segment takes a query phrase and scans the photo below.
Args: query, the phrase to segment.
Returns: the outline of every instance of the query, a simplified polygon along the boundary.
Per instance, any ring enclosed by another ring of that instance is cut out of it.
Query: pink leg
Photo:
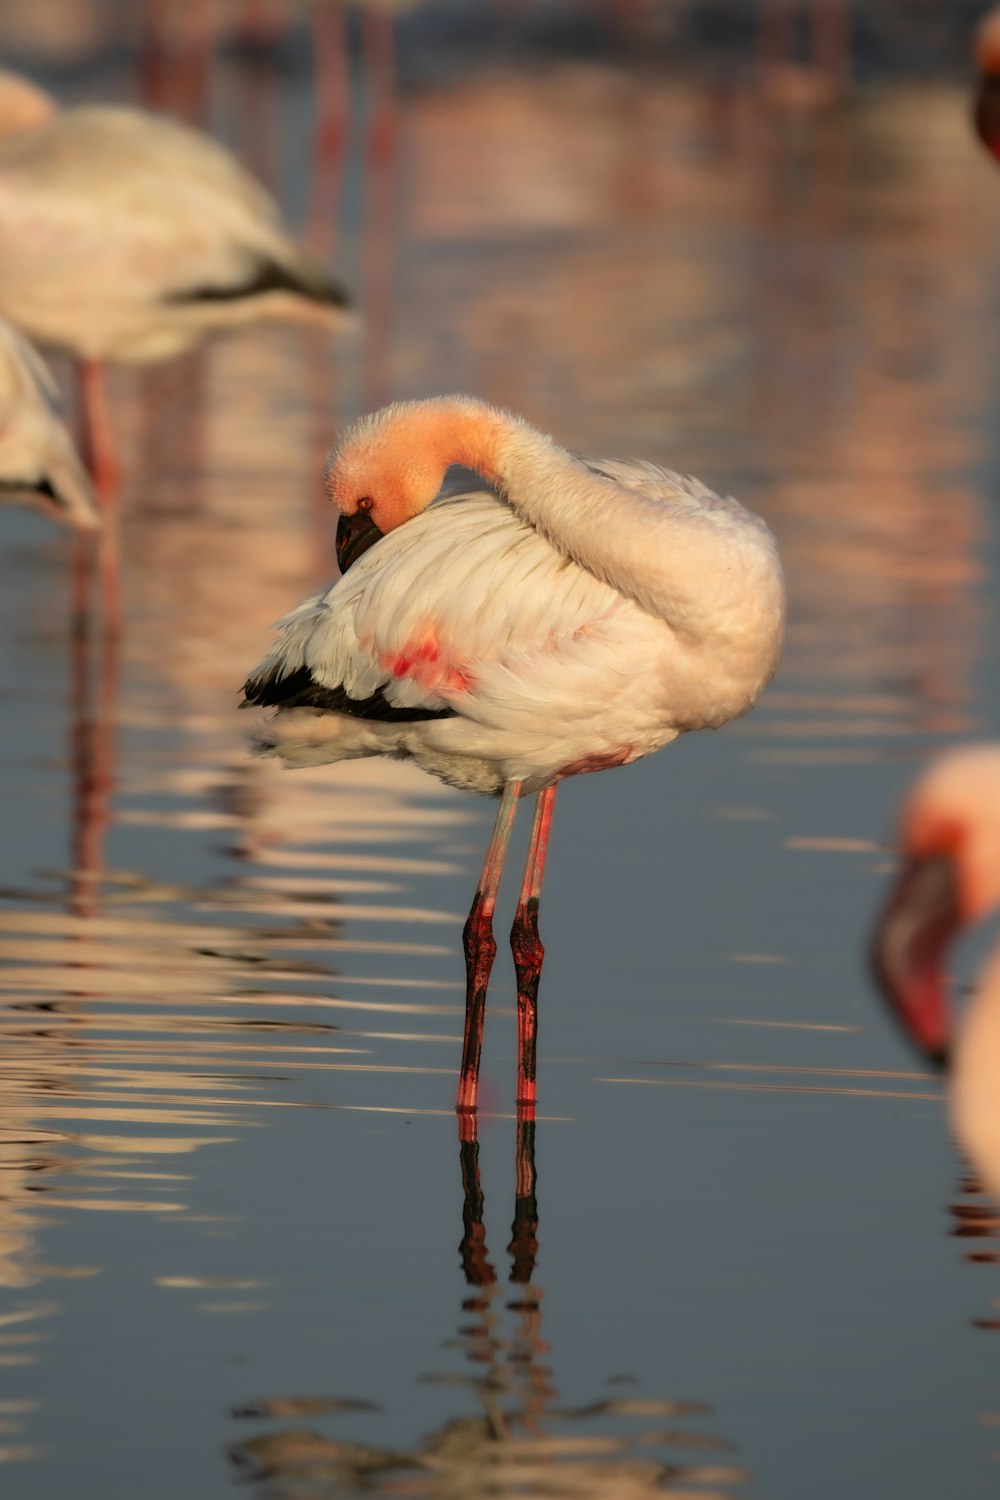
[[[367,126],[366,154],[369,168],[374,168],[392,159],[395,152],[398,125],[396,108],[395,53],[394,20],[389,11],[366,7],[362,19],[362,41],[365,64]]]
[[[511,935],[517,980],[518,1049],[518,1081],[517,1102],[519,1107],[534,1107],[536,1095],[536,1057],[537,995],[544,950],[538,934],[538,908],[554,805],[556,789],[554,784],[540,792],[537,801],[522,886]]]
[[[82,415],[84,458],[93,481],[102,524],[98,544],[100,564],[100,590],[106,630],[111,634],[119,633],[121,625],[120,577],[117,502],[119,468],[114,448],[103,366],[96,359],[84,359],[79,366],[79,384]]]
[[[390,13],[369,8],[364,11],[362,39],[365,73],[365,164],[363,242],[363,311],[365,330],[363,380],[364,405],[369,409],[379,408],[392,398],[393,369],[394,253],[398,238],[395,223],[397,211],[397,123],[395,101],[394,22]]]
[[[521,781],[511,781],[504,786],[476,895],[463,932],[467,974],[466,1018],[457,1107],[458,1111],[474,1111],[476,1106],[487,987],[496,951],[492,928],[492,917],[520,789]]]
[[[114,446],[103,367],[99,360],[88,358],[81,361],[79,367],[79,388],[82,413],[82,435],[85,460],[98,493],[98,502],[102,512],[112,503],[119,481],[119,470]]]
[[[329,256],[333,250],[344,169],[349,116],[349,76],[346,42],[346,10],[339,6],[317,8],[313,22],[315,95],[315,119],[309,205],[307,216],[307,236],[311,245],[320,253]]]

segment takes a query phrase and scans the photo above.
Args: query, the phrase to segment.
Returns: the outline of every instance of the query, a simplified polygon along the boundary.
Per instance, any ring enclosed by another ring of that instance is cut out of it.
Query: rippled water
[[[1000,179],[970,140],[963,87],[873,84],[832,113],[605,64],[551,64],[426,80],[408,96],[398,183],[373,188],[353,158],[339,259],[367,308],[366,334],[334,351],[297,333],[251,335],[170,367],[114,380],[126,451],[123,652],[71,616],[71,543],[31,515],[2,515],[0,692],[6,709],[0,803],[0,1451],[5,1496],[210,1497],[241,1481],[268,1499],[350,1495],[842,1496],[994,1494],[1000,1441],[998,1225],[945,1138],[938,1085],[904,1049],[876,1006],[863,965],[864,937],[885,876],[892,804],[921,757],[938,744],[1000,728],[996,668]],[[246,760],[236,691],[277,617],[329,568],[333,535],[317,498],[319,462],[332,430],[370,400],[469,388],[517,408],[572,447],[660,459],[741,495],[779,534],[792,597],[787,661],[762,706],[744,723],[561,790],[544,897],[538,1124],[514,1123],[513,975],[502,943],[490,999],[479,1132],[460,1139],[452,1108],[463,1008],[460,934],[493,810],[394,764],[360,763],[289,774]],[[245,75],[233,61],[217,79],[220,128],[274,119],[271,167],[293,212],[302,208],[301,73]]]

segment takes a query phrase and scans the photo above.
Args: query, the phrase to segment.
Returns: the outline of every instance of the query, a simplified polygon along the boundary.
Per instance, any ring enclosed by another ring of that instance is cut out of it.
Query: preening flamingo
[[[904,865],[876,926],[872,957],[879,982],[903,1028],[934,1063],[951,1063],[950,1113],[955,1132],[994,1195],[1000,1196],[1000,950],[995,952],[977,982],[976,992],[958,1029],[950,1026],[947,984],[942,964],[951,942],[962,930],[1000,905],[1000,746],[985,745],[952,751],[933,764],[910,791],[901,810],[898,839]]]
[[[91,486],[68,433],[56,417],[47,399],[54,389],[50,374],[37,352],[11,326],[0,320],[0,500],[30,501],[80,530],[92,530],[98,525]]]
[[[0,312],[35,340],[73,354],[84,361],[84,396],[91,447],[100,488],[110,488],[115,465],[98,380],[98,360],[145,361],[176,355],[207,334],[260,319],[311,321],[334,326],[343,319],[347,296],[321,259],[291,240],[270,197],[216,140],[174,121],[125,106],[86,106],[59,112],[53,99],[18,75],[0,73]]]
[[[328,590],[307,600],[281,623],[279,640],[245,683],[245,703],[279,710],[258,734],[256,751],[298,766],[379,754],[406,757],[453,786],[500,797],[495,825],[464,935],[468,983],[458,1107],[475,1109],[486,990],[495,951],[492,915],[517,800],[538,792],[526,866],[511,937],[518,987],[518,1101],[528,1105],[535,1099],[535,1026],[541,956],[537,911],[556,786],[564,777],[633,762],[689,730],[718,726],[751,708],[776,667],[783,630],[784,590],[774,539],[760,519],[699,483],[646,463],[584,458],[567,451],[517,416],[466,396],[391,405],[349,427],[326,461],[325,490],[338,513],[337,550],[343,577]],[[473,469],[486,484],[441,494],[443,477],[452,463]]]

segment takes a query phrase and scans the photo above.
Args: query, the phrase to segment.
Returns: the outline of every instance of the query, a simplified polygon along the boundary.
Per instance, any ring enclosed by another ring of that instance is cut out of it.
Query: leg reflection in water
[[[716,1459],[730,1445],[706,1432],[676,1428],[676,1417],[706,1415],[710,1409],[697,1403],[636,1397],[598,1399],[576,1407],[561,1406],[550,1363],[551,1351],[542,1336],[542,1292],[534,1280],[539,1251],[534,1119],[523,1109],[517,1121],[514,1216],[508,1253],[512,1291],[504,1298],[499,1274],[488,1252],[475,1115],[459,1117],[459,1150],[463,1199],[460,1259],[467,1290],[462,1299],[458,1336],[444,1346],[460,1353],[467,1368],[426,1375],[422,1383],[474,1393],[480,1413],[448,1417],[411,1449],[365,1446],[302,1427],[264,1433],[230,1447],[229,1456],[271,1500],[356,1494],[418,1496],[430,1500],[453,1500],[472,1495],[609,1500],[638,1500],[677,1483],[713,1486],[697,1492],[706,1500],[723,1500],[747,1474]],[[365,1404],[327,1396],[288,1397],[281,1394],[240,1407],[233,1416],[274,1421],[357,1411]],[[710,1461],[667,1462],[662,1453],[679,1449],[711,1454]],[[632,1433],[621,1430],[630,1418],[638,1424]]]
[[[120,645],[117,616],[97,615],[91,600],[95,556],[93,548],[81,541],[77,544],[71,629],[70,714],[71,758],[74,778],[69,908],[74,916],[93,917],[98,909],[104,866],[104,841],[111,814],[110,805],[115,779],[115,720],[118,696]],[[102,578],[109,564],[103,551],[96,560]],[[112,544],[102,537],[102,547]]]

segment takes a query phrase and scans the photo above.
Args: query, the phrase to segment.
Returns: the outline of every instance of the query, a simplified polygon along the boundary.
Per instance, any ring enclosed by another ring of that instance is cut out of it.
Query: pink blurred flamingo
[[[325,490],[339,514],[337,550],[343,576],[331,589],[305,601],[282,623],[280,639],[245,683],[245,703],[279,710],[258,733],[256,751],[299,766],[379,754],[406,757],[453,786],[501,799],[480,880],[464,933],[468,983],[458,1108],[475,1109],[487,984],[495,954],[492,915],[517,801],[538,792],[525,872],[511,936],[518,988],[518,1102],[534,1104],[537,987],[543,952],[538,936],[537,912],[557,782],[568,776],[634,762],[688,730],[718,726],[751,708],[776,667],[782,635],[784,592],[774,541],[763,521],[699,483],[643,462],[585,459],[567,451],[514,415],[465,396],[393,405],[349,427],[326,462]],[[446,469],[457,462],[481,475],[485,485],[440,494]]]
[[[964,929],[1000,906],[1000,746],[986,745],[954,750],[934,763],[907,794],[899,821],[898,844],[904,865],[877,923],[873,945],[875,973],[899,1021],[924,1054],[937,1064],[951,1063],[950,1113],[955,1132],[994,1195],[1000,1197],[1000,949],[994,952],[977,982],[975,995],[957,1029],[949,1020],[948,989],[943,966],[950,945]]]

